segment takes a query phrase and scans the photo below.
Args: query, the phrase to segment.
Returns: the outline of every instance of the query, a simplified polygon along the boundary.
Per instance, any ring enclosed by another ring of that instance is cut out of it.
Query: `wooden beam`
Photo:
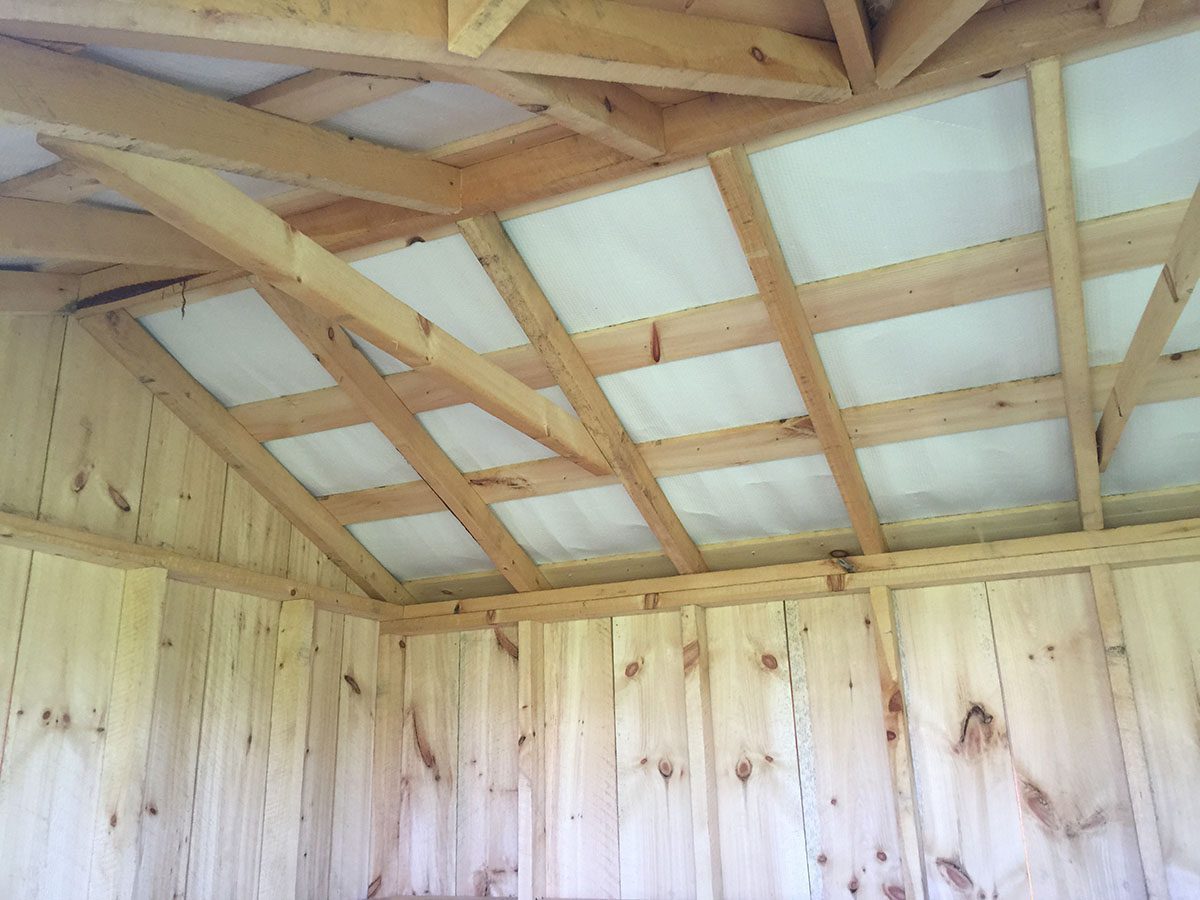
[[[130,315],[117,311],[88,319],[82,323],[86,330],[220,456],[241,475],[372,598],[406,603],[413,599],[403,587],[349,532],[345,530],[277,460],[238,424],[222,406]]]
[[[303,123],[316,123],[343,112],[414,89],[427,82],[423,79],[369,75],[359,73],[322,70],[312,70],[270,85],[241,96],[234,101],[240,105]]]
[[[95,207],[77,206],[0,197],[0,254],[58,260],[78,260],[169,267],[191,272],[204,272],[223,265],[225,260],[204,245],[149,215]]]
[[[497,38],[500,34],[527,4],[530,0],[448,0],[449,29],[448,46],[451,51],[474,58],[479,57]]]
[[[1056,324],[1057,339],[1077,490],[1084,529],[1104,528],[1092,406],[1081,258],[1080,253],[1060,59],[1048,58],[1031,63],[1028,70],[1029,89]]]
[[[666,553],[680,572],[707,571],[702,556],[643,458],[550,303],[495,215],[459,222],[461,233],[555,378]]]
[[[831,23],[842,60],[855,93],[863,93],[875,87],[876,76],[870,26],[861,0],[825,0],[825,7]]]
[[[457,386],[471,402],[590,471],[607,472],[607,464],[580,421],[475,352],[211,172],[189,166],[93,145],[53,143],[55,151],[85,167],[159,216],[313,309],[320,315],[344,325],[412,367],[423,367]]]
[[[1109,27],[1115,27],[1133,22],[1139,16],[1144,0],[1099,0],[1100,11],[1105,25]]]
[[[899,0],[875,28],[876,76],[880,88],[893,88],[911,73],[985,5],[986,0]]]
[[[794,289],[792,279],[743,146],[710,154],[710,165],[759,290],[796,381],[861,545],[869,553],[883,552],[887,549],[879,519],[815,343],[809,320]]]
[[[0,37],[0,120],[37,130],[43,136],[82,141],[283,182],[431,212],[454,212],[462,204],[457,171],[450,166],[240,106],[83,58],[65,55]]]
[[[311,3],[301,13],[272,4],[213,0],[202,10],[160,0],[147,0],[132,7],[120,0],[5,0],[0,5],[0,31],[20,37],[62,39],[66,37],[145,48],[263,58],[311,68],[338,68],[385,75],[394,74],[398,63],[470,65],[507,71],[820,102],[834,101],[849,95],[849,87],[834,45],[764,27],[628,5],[614,0],[532,0],[478,61],[449,51],[446,0],[409,0],[405,3],[327,9]]]
[[[49,314],[65,310],[79,298],[80,278],[74,275],[49,273],[0,270],[0,314]]]
[[[1200,186],[1192,198],[1173,245],[1149,299],[1106,403],[1096,434],[1101,472],[1107,468],[1125,427],[1137,404],[1144,399],[1143,393],[1154,368],[1154,362],[1161,352],[1192,293],[1200,276]]]
[[[254,280],[256,290],[403,456],[476,541],[511,585],[518,590],[529,590],[547,587],[535,564],[415,416],[389,388],[383,378],[341,327],[317,315],[281,291],[262,281]]]

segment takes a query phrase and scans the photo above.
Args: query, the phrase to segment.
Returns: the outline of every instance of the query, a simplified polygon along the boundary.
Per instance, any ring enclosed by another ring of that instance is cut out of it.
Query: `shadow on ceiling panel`
[[[1102,494],[1109,495],[1154,490],[1200,483],[1200,397],[1189,399],[1136,406],[1107,471],[1101,475]]]

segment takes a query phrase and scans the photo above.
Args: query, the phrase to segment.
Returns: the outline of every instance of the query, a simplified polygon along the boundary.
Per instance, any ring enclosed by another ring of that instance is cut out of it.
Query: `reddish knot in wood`
[[[612,113],[614,110],[614,106],[609,97],[604,96],[603,100],[603,104],[605,108],[608,113]]]
[[[855,894],[859,889],[860,884],[856,877],[850,880],[847,885],[847,888],[851,894]]]
[[[887,885],[884,889],[885,896],[891,900],[906,900],[906,893],[903,887],[899,885]]]
[[[821,853],[815,858],[819,865],[823,865],[827,863],[828,859],[826,854]]]
[[[656,323],[651,323],[650,346],[651,357],[654,363],[659,363],[661,360],[661,337]]]
[[[119,490],[111,485],[107,485],[107,490],[109,497],[117,508],[124,512],[131,512],[131,504]]]
[[[146,810],[150,816],[155,816],[158,814],[158,810],[156,806],[152,803],[147,805]]]
[[[846,582],[846,576],[843,572],[838,574],[830,574],[826,576],[827,587],[830,592],[840,592],[844,591]]]
[[[888,858],[886,853],[882,850],[878,850],[876,854],[876,858],[881,862],[885,862]]]
[[[514,660],[519,660],[519,649],[516,643],[508,636],[503,629],[496,626],[493,630],[499,647]]]
[[[420,314],[417,315],[419,325],[422,331],[426,336],[430,335],[432,328],[432,323],[427,318]]]
[[[110,828],[116,828],[118,821],[118,817],[115,812],[110,816],[109,822]]]
[[[351,674],[347,673],[344,677],[345,682],[349,685],[352,691],[357,695],[361,695],[362,691],[356,680]]]
[[[661,776],[665,779],[669,779],[673,773],[673,765],[669,760],[664,758],[658,763],[658,770]]]
[[[90,476],[91,466],[82,468],[77,472],[72,481],[71,488],[74,493],[80,493],[86,486]]]
[[[694,640],[686,644],[683,649],[683,664],[685,673],[691,671],[698,664],[700,656],[700,650],[698,642]]]
[[[760,659],[763,666],[769,670],[776,670],[778,667],[778,660],[773,654],[767,653],[763,653]]]
[[[739,780],[746,782],[749,778],[752,772],[752,764],[747,758],[743,757],[737,764],[735,769],[735,773]]]
[[[369,883],[367,895],[368,900],[375,897],[378,893],[382,885],[382,875],[378,875]]]
[[[643,610],[653,610],[658,608],[660,596],[657,592],[644,594],[642,606]]]
[[[974,885],[973,880],[959,862],[946,858],[938,858],[935,864],[938,871],[946,882],[959,891],[969,891]]]
[[[763,64],[766,60],[766,55],[758,46],[751,46],[750,50],[751,56],[758,62]]]
[[[640,669],[640,662],[635,660],[627,664],[624,671],[627,678],[632,678],[636,676]]]
[[[897,688],[891,695],[889,699],[888,708],[889,712],[895,713],[899,713],[903,711],[903,697],[901,691]]]

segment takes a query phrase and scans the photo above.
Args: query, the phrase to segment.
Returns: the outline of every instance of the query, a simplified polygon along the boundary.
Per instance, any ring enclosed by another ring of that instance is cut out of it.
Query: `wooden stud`
[[[460,222],[460,230],[499,292],[536,348],[595,442],[679,572],[706,571],[707,565],[620,420],[540,286],[495,216]]]
[[[834,33],[839,51],[853,89],[857,95],[875,88],[876,73],[870,26],[861,0],[825,0],[825,5]]]
[[[715,749],[709,674],[709,653],[705,609],[689,605],[681,609],[681,640],[683,651],[684,680],[688,742],[688,771],[690,775],[691,817],[697,900],[722,900],[724,894],[714,761]]]
[[[518,728],[518,841],[517,900],[536,900],[545,896],[546,865],[545,804],[545,707],[544,628],[543,623],[524,620],[518,623]]]
[[[1106,469],[1137,403],[1146,398],[1142,396],[1155,363],[1190,297],[1200,276],[1200,186],[1191,200],[1173,245],[1153,290],[1112,388],[1096,432],[1101,471]]]
[[[455,516],[514,587],[520,591],[549,587],[526,551],[517,542],[420,422],[388,387],[383,378],[340,326],[321,317],[267,283],[255,280],[254,285],[259,293],[344,390],[348,392]]]
[[[744,147],[735,147],[709,155],[709,162],[744,252],[790,366],[863,550],[874,554],[887,549],[881,525],[822,361],[806,314],[792,287],[793,282]]]
[[[453,52],[476,58],[482,54],[527,4],[529,0],[448,0],[449,20],[449,49]]]
[[[1071,169],[1061,65],[1059,58],[1047,58],[1033,62],[1027,70],[1051,280],[1062,378],[1082,522],[1085,529],[1104,528],[1092,406],[1082,274]]]
[[[899,0],[875,28],[876,74],[879,87],[892,89],[911,73],[985,5],[986,0]]]

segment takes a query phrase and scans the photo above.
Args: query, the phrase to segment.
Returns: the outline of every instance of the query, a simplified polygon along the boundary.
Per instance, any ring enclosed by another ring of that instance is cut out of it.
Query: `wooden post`
[[[544,626],[540,623],[521,621],[518,626],[518,694],[519,698],[518,783],[518,900],[534,900],[545,895],[545,813],[544,796],[545,774],[543,762],[544,700]]]
[[[721,854],[717,815],[717,797],[714,764],[714,740],[710,698],[708,645],[704,608],[686,605],[681,611],[681,630],[688,737],[688,750],[691,791],[691,810],[694,846],[696,890],[699,900],[721,900],[723,893]]]

